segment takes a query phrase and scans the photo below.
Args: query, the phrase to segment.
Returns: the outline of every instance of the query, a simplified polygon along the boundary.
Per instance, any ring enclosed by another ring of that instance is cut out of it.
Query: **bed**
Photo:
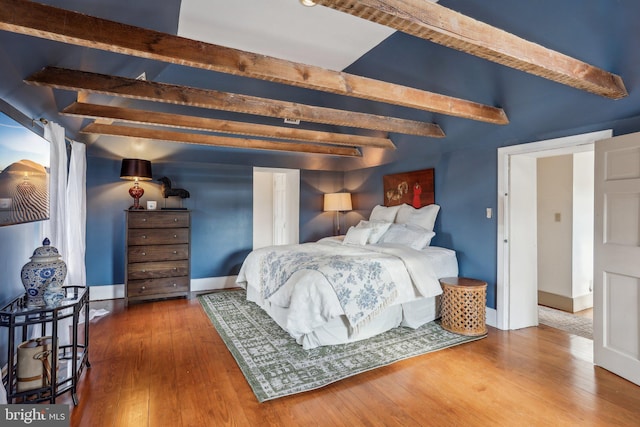
[[[252,251],[245,260],[238,275],[237,283],[246,289],[248,300],[254,302],[264,310],[305,349],[326,345],[342,344],[368,338],[399,326],[416,328],[439,317],[439,297],[442,292],[438,278],[458,276],[458,265],[455,251],[430,245],[434,224],[440,208],[433,203],[433,193],[423,202],[414,197],[414,206],[408,204],[401,198],[374,207],[369,218],[348,229],[345,236],[328,237],[312,243],[266,247]],[[398,188],[412,188],[416,184],[410,180]],[[385,188],[385,196],[391,194]]]

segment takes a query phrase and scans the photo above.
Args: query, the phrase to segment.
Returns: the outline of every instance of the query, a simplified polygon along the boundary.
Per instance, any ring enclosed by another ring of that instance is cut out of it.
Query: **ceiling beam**
[[[415,36],[513,68],[582,90],[613,99],[620,99],[628,95],[622,79],[616,75],[566,55],[521,38],[432,2],[424,0],[315,0],[315,3],[378,23]]]
[[[444,137],[444,133],[438,125],[434,124],[396,118],[308,105],[204,89],[120,77],[52,67],[47,67],[25,79],[26,83],[60,89],[78,91],[173,104],[259,115],[271,117],[297,119],[303,121],[417,135],[432,137]]]
[[[249,123],[174,114],[112,106],[75,102],[63,110],[61,114],[98,119],[106,119],[137,124],[154,125],[232,134],[265,137],[306,142],[365,147],[374,147],[388,149],[395,149],[393,142],[387,138],[335,133]]]
[[[80,133],[114,136],[119,137],[134,138],[192,144],[236,148],[294,152],[298,153],[317,154],[340,156],[361,157],[361,152],[356,148],[286,142],[272,141],[201,134],[187,133],[165,130],[143,128],[104,124],[92,123],[82,129]]]
[[[438,113],[497,124],[505,124],[509,122],[504,111],[500,108],[368,78],[216,45],[124,24],[25,0],[0,0],[0,30],[8,31],[76,45],[187,66],[270,81],[332,93],[381,102]]]

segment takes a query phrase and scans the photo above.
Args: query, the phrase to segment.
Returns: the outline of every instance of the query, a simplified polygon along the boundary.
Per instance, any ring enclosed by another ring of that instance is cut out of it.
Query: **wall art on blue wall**
[[[0,226],[4,226],[21,223],[45,220],[49,218],[49,157],[50,147],[48,141],[21,125],[4,114],[0,114]]]
[[[389,175],[383,175],[383,183],[385,206],[393,206],[397,205],[408,204],[417,209],[423,206],[435,203],[434,184],[434,168],[416,171]]]

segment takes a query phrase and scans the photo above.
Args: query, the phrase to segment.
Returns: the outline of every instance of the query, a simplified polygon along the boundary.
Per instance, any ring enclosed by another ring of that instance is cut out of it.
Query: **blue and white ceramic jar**
[[[48,304],[53,305],[58,301],[64,298],[64,291],[62,288],[67,272],[67,267],[56,248],[50,245],[49,239],[45,238],[42,246],[36,249],[31,257],[31,261],[24,265],[21,271],[21,279],[27,294],[27,307],[42,307]]]

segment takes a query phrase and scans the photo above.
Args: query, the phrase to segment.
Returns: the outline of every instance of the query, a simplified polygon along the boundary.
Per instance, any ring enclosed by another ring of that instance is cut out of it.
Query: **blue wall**
[[[154,180],[167,175],[172,181],[174,188],[184,188],[190,192],[190,198],[183,200],[183,206],[191,210],[192,228],[192,279],[236,275],[241,264],[252,248],[253,230],[253,167],[246,166],[176,162],[154,162],[152,166],[154,181],[140,182],[146,193],[141,200],[143,205],[149,200],[157,200],[159,209],[166,201],[160,196],[160,184]],[[133,184],[119,179],[120,160],[95,157],[89,157],[87,169],[87,283],[92,286],[124,283],[125,211],[133,202],[127,191]],[[324,192],[342,190],[343,172],[303,171],[301,173],[300,234],[301,241],[312,241],[331,234],[333,224],[331,214],[322,212],[322,196]]]

